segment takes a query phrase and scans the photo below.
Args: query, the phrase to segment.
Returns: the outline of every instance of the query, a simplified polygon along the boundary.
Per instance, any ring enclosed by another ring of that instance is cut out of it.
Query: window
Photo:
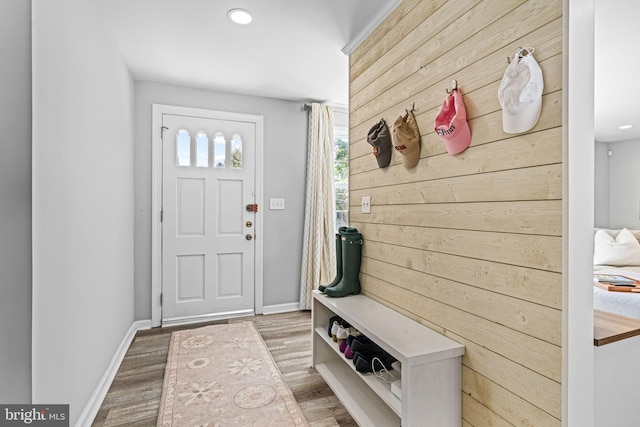
[[[334,126],[334,175],[335,195],[336,207],[335,205],[336,221],[336,228],[349,225],[349,189],[348,185],[349,171],[349,152],[348,129],[345,127],[338,127]]]
[[[214,138],[214,168],[224,168],[226,159],[226,141],[223,134],[220,132],[216,132]]]
[[[196,138],[196,167],[209,167],[209,140],[206,132],[202,131],[197,131]]]
[[[182,129],[177,132],[176,138],[176,162],[178,166],[191,166],[191,141],[190,136],[188,131]]]
[[[231,141],[231,168],[238,169],[242,169],[242,137],[238,134],[233,134]]]
[[[234,133],[228,142],[222,132],[215,132],[212,140],[204,130],[197,131],[195,135],[195,142],[192,141],[190,133],[184,129],[180,129],[176,135],[176,165],[186,167],[207,168],[211,167],[221,169],[225,168],[236,169],[243,169],[243,141],[240,134]]]

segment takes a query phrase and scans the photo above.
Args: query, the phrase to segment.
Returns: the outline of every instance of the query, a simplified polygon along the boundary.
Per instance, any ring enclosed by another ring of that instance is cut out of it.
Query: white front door
[[[249,207],[256,203],[255,185],[256,163],[256,122],[234,119],[229,113],[208,112],[194,115],[162,114],[162,324],[180,323],[249,314],[254,314],[255,229],[256,215]]]

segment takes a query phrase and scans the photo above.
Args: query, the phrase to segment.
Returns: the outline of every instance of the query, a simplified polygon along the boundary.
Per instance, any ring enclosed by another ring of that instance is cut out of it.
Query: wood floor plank
[[[296,312],[242,318],[183,326],[164,328],[157,328],[138,332],[130,346],[111,386],[92,425],[96,427],[132,426],[139,427],[155,426],[161,398],[162,387],[171,334],[173,331],[217,324],[240,322],[249,320],[253,322],[260,333],[285,381],[293,393],[303,413],[311,427],[353,427],[358,426],[315,369],[311,367],[311,318],[309,310]]]

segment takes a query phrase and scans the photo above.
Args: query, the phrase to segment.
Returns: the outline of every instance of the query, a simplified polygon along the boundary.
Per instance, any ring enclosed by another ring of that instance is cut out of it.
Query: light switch
[[[371,207],[370,196],[363,196],[361,200],[361,209],[362,213],[366,213],[367,214],[371,213]]]
[[[271,198],[270,201],[270,210],[284,210],[285,208],[285,199],[283,198]]]

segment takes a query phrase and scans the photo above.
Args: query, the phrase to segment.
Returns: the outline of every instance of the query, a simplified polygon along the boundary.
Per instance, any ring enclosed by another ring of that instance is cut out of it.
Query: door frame
[[[263,314],[263,244],[260,232],[264,227],[263,220],[263,141],[263,116],[214,110],[158,104],[153,103],[152,108],[152,208],[152,237],[151,260],[152,264],[151,281],[151,327],[161,326],[162,316],[161,294],[162,290],[162,224],[161,220],[162,200],[162,155],[163,147],[161,130],[163,114],[210,117],[214,115],[216,119],[243,121],[255,124],[255,200],[259,207],[255,220],[256,224],[255,255],[254,286],[254,308],[256,314]]]

